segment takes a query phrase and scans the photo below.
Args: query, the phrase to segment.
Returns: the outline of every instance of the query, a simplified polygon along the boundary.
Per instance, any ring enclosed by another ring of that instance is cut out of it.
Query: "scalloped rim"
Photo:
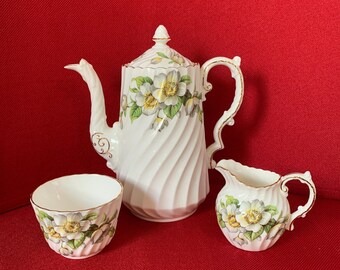
[[[126,68],[139,69],[151,69],[155,70],[160,69],[177,69],[193,67],[200,67],[200,64],[198,63],[193,62],[193,64],[186,65],[186,66],[173,67],[167,66],[169,67],[154,67],[150,66],[144,67],[137,66],[137,67],[134,66],[130,63],[122,65],[122,68]]]
[[[256,168],[241,164],[241,163],[236,161],[232,159],[221,159],[217,164],[215,168],[216,169],[218,170],[219,169],[227,171],[242,185],[247,187],[259,189],[267,188],[275,185],[281,182],[282,176],[279,174],[272,171],[259,168]],[[266,185],[257,187],[255,186],[248,185],[238,179],[235,174],[234,174],[229,170],[224,167],[220,164],[226,162],[230,162],[234,163],[237,167],[249,170],[253,170],[258,172],[274,174],[274,175],[279,178],[274,182],[271,184]]]

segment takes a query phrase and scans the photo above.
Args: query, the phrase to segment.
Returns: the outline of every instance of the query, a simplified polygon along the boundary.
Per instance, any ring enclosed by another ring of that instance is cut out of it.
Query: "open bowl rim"
[[[67,175],[55,178],[45,182],[38,186],[30,195],[30,202],[35,206],[40,209],[41,209],[52,212],[65,213],[82,212],[100,208],[113,202],[121,197],[123,192],[123,186],[121,182],[116,178],[107,175],[101,174],[82,173],[84,174],[75,174]],[[100,176],[110,178],[115,181],[120,185],[120,192],[114,197],[109,201],[98,205],[93,207],[81,209],[73,210],[61,210],[51,209],[38,205],[33,199],[33,194],[42,186],[46,184],[63,178],[77,176],[86,176],[85,175],[90,176],[88,175],[96,176]]]

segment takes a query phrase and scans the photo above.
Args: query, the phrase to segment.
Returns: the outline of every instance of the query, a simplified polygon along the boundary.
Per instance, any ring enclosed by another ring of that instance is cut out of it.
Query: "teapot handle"
[[[299,206],[297,210],[291,214],[291,216],[287,224],[286,225],[286,229],[291,230],[295,229],[294,228],[293,223],[295,219],[299,217],[303,217],[304,218],[309,211],[310,211],[314,204],[316,197],[316,191],[315,186],[310,173],[309,171],[308,171],[303,174],[301,173],[293,173],[282,177],[281,184],[280,188],[284,193],[286,197],[288,194],[288,188],[286,185],[286,183],[292,180],[298,180],[302,183],[307,185],[309,189],[309,197],[307,203],[303,206]]]
[[[207,80],[208,74],[210,69],[218,65],[222,65],[226,66],[230,69],[232,77],[235,79],[236,86],[234,99],[229,109],[223,113],[223,114],[220,118],[216,123],[213,132],[214,142],[207,149],[208,163],[209,169],[215,168],[216,163],[213,159],[213,155],[216,151],[224,149],[224,145],[221,136],[222,131],[223,127],[227,124],[231,127],[234,123],[234,117],[239,109],[243,99],[244,87],[243,76],[240,67],[241,57],[236,56],[232,59],[224,57],[216,57],[209,60],[204,63],[201,68],[201,72],[203,81],[203,100],[205,100],[205,96],[208,92],[212,90],[212,85]]]

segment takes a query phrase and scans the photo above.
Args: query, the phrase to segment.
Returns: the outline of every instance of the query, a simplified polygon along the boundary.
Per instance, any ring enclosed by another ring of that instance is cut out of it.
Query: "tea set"
[[[298,217],[304,217],[312,207],[315,200],[316,192],[310,173],[297,173],[281,176],[273,172],[248,167],[232,160],[222,160],[216,163],[213,158],[214,153],[224,148],[221,133],[224,125],[234,125],[234,117],[240,108],[244,93],[243,76],[240,67],[241,58],[237,56],[232,59],[224,57],[215,57],[205,62],[202,66],[189,60],[167,45],[170,38],[165,27],[160,24],[153,37],[154,45],[140,56],[128,64],[122,65],[122,77],[119,120],[109,127],[107,123],[103,90],[98,76],[90,63],[83,59],[79,63],[65,66],[65,68],[78,72],[89,87],[91,101],[90,138],[97,153],[107,161],[107,166],[115,172],[118,180],[103,175],[71,175],[52,180],[43,184],[34,191],[31,197],[31,203],[48,244],[55,251],[68,258],[78,259],[95,255],[109,243],[115,233],[121,202],[136,216],[145,220],[157,222],[169,222],[183,219],[193,214],[206,197],[209,191],[208,169],[215,169],[221,173],[226,180],[226,184],[219,193],[216,200],[216,212],[218,225],[229,242],[238,248],[250,251],[258,251],[267,249],[275,243],[286,229],[292,230],[294,220]],[[228,67],[235,82],[235,94],[231,105],[218,120],[213,131],[214,142],[206,148],[204,132],[203,103],[213,86],[208,82],[209,71],[218,64]],[[306,204],[291,214],[287,198],[288,190],[286,183],[291,180],[298,180],[309,187],[309,198]]]

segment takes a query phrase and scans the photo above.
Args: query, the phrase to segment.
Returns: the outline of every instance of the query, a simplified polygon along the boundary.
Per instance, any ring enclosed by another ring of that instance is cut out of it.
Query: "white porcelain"
[[[219,193],[216,200],[216,210],[218,223],[223,233],[230,243],[236,247],[244,250],[253,251],[259,251],[264,250],[272,246],[280,237],[286,229],[293,230],[293,222],[298,217],[305,217],[312,207],[316,197],[316,190],[309,171],[303,173],[294,173],[282,176],[276,173],[264,170],[248,167],[232,160],[220,160],[215,168],[225,177],[226,184]],[[288,193],[288,189],[286,183],[292,180],[298,180],[308,186],[309,190],[309,197],[307,203],[303,206],[299,206],[295,212],[291,213],[289,203],[287,199]]]
[[[81,259],[93,256],[102,250],[105,246],[109,244],[116,231],[117,223],[122,200],[122,185],[115,179],[107,176],[94,174],[82,174],[61,177],[47,182],[38,187],[33,193],[31,197],[31,203],[46,240],[51,249],[67,258],[76,259]]]
[[[89,88],[92,102],[92,112],[90,124],[90,132],[93,145],[97,152],[107,160],[107,166],[117,173],[117,177],[124,183],[124,203],[134,214],[143,219],[162,222],[179,220],[191,215],[205,198],[209,191],[208,174],[208,167],[214,167],[213,155],[216,151],[222,149],[221,132],[225,124],[233,125],[233,119],[241,104],[243,96],[243,77],[240,68],[240,58],[229,59],[224,57],[217,57],[208,61],[202,66],[187,59],[166,44],[170,39],[165,26],[159,26],[153,38],[155,45],[138,58],[122,67],[121,105],[119,119],[111,128],[106,124],[105,103],[100,80],[92,67],[87,61],[82,59],[79,64],[69,65],[65,68],[74,70],[81,74]],[[213,88],[207,81],[208,74],[211,68],[218,65],[223,65],[229,68],[236,83],[235,97],[231,106],[218,121],[214,130],[215,143],[206,150],[204,131],[203,102],[207,93]]]

